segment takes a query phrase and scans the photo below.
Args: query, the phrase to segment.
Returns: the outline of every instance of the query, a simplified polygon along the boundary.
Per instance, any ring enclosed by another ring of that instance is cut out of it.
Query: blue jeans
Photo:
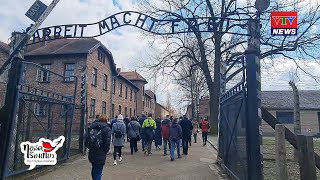
[[[182,141],[183,153],[186,155],[188,155],[188,139],[182,139]]]
[[[92,177],[93,180],[101,180],[102,174],[102,172],[104,165],[102,165],[92,164],[92,169],[91,173]]]
[[[176,147],[177,149],[177,154],[179,158],[180,156],[180,140],[170,140],[170,155],[171,159],[174,159],[174,153]]]
[[[169,150],[170,148],[170,141],[167,139],[163,139],[163,144],[164,142],[163,147],[164,151],[164,155],[167,155],[167,147],[169,144]]]

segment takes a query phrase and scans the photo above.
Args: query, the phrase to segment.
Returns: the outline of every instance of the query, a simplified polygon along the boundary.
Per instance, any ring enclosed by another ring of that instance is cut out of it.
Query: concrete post
[[[297,135],[297,140],[299,151],[299,155],[300,175],[300,179],[307,180],[316,180],[317,178],[316,173],[316,169],[314,152],[313,141],[313,137],[309,136],[299,135]]]
[[[282,124],[276,124],[275,131],[275,137],[276,155],[276,176],[277,180],[288,180],[287,168],[286,161],[286,155],[285,136],[285,126]]]

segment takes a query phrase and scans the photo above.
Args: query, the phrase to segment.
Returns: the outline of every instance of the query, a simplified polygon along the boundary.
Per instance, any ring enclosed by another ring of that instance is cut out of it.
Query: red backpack
[[[169,133],[170,123],[166,123],[168,124],[161,124],[161,127],[163,139],[169,139]]]

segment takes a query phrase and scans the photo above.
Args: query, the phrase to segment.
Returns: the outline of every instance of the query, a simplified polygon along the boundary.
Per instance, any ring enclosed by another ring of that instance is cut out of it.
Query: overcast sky
[[[45,21],[41,27],[63,24],[80,23],[89,23],[99,21],[115,13],[126,10],[137,10],[135,0],[60,0],[60,2]],[[122,27],[114,31],[110,32],[97,38],[112,52],[117,66],[127,71],[138,69],[139,65],[143,61],[148,61],[148,42],[139,29],[131,27]],[[1,3],[0,10],[0,40],[7,43],[11,32],[15,30],[20,31],[33,23],[29,18],[24,15],[28,8],[33,4],[34,0],[9,0],[11,1],[0,0],[5,2]],[[262,90],[291,90],[287,82],[291,79],[290,72],[294,72],[295,66],[293,62],[281,59],[277,59],[275,67],[270,68],[262,67]],[[305,73],[299,72],[299,79],[297,79],[298,88],[303,89],[320,89],[319,83]],[[176,87],[166,80],[166,85],[160,85],[157,93],[159,102],[166,102],[166,91],[174,89]],[[308,64],[306,65],[301,63],[301,66],[306,68],[306,70],[316,76],[320,76],[320,71],[319,64]],[[173,101],[179,98],[175,93],[172,93]],[[153,86],[154,80],[149,79],[149,86]],[[41,0],[48,5],[52,0]],[[145,76],[148,76],[145,72],[140,72]]]

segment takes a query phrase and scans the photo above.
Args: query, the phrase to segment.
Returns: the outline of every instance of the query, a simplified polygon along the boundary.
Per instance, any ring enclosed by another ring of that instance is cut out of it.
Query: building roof
[[[169,112],[169,110],[164,106],[159,103],[155,103],[164,109]]]
[[[145,78],[143,78],[140,74],[135,71],[131,71],[129,72],[120,72],[121,75],[132,81],[143,81],[145,84],[148,83]]]
[[[7,53],[9,53],[10,48],[9,45],[1,41],[0,42],[0,50],[2,50]]]
[[[145,94],[151,98],[154,98],[155,100],[156,97],[154,93],[150,90],[145,90]]]
[[[59,39],[33,44],[28,46],[28,50],[27,51],[26,56],[36,56],[47,55],[45,56],[52,55],[73,54],[86,54],[90,52],[93,48],[97,46],[98,47],[101,42],[93,38],[84,38],[82,39]]]
[[[262,106],[263,106],[268,109],[273,110],[279,109],[280,110],[293,110],[294,105],[293,100],[293,92],[291,91],[263,91],[261,92],[261,96]],[[316,90],[299,90],[300,109],[311,110],[320,110],[320,91]]]
[[[119,75],[118,77],[122,79],[132,86],[133,87],[137,89],[138,91],[139,89],[139,87],[138,87],[129,80],[120,74]]]

